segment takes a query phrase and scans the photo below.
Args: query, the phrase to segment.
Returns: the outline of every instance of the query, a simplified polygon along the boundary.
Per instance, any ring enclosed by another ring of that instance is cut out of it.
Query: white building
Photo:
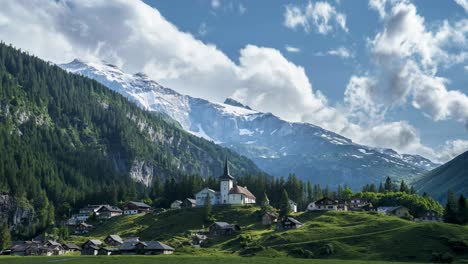
[[[291,200],[289,200],[290,208],[291,208],[291,212],[292,212],[296,213],[297,211],[297,203]]]
[[[234,186],[234,178],[230,175],[227,160],[225,162],[223,175],[219,177],[220,181],[220,191],[218,192],[208,188],[204,188],[199,192],[195,194],[197,206],[204,206],[207,197],[209,194],[210,198],[211,204],[215,205],[218,204],[253,204],[256,202],[256,198],[246,187],[238,186]]]

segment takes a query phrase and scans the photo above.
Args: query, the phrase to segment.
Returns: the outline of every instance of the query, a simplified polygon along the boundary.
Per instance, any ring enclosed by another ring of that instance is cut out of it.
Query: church
[[[222,204],[256,204],[256,198],[246,187],[242,187],[234,184],[234,177],[231,176],[229,172],[228,162],[226,158],[224,166],[224,173],[219,177],[220,183],[220,191],[216,191],[208,188],[205,188],[195,194],[196,200],[196,205],[200,207],[204,206],[207,196],[210,196],[211,204],[215,205]]]

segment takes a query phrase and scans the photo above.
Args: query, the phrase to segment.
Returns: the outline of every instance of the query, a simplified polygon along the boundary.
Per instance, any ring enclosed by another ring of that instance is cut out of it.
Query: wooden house
[[[73,233],[76,234],[85,234],[87,233],[94,228],[94,226],[83,222],[75,226]]]
[[[181,206],[183,208],[191,208],[196,207],[196,201],[195,199],[187,198],[183,200]]]
[[[291,217],[285,217],[281,222],[278,227],[278,229],[285,230],[299,228],[303,226],[303,223],[302,223],[295,219]]]
[[[342,211],[346,211],[349,209],[348,208],[345,201],[334,199],[327,198],[325,197],[313,203],[308,205],[308,210],[331,210]]]
[[[170,208],[173,209],[181,209],[182,201],[178,200],[175,200],[175,201],[171,203]]]
[[[443,218],[438,215],[438,213],[432,210],[428,210],[430,211],[426,211],[420,215],[421,216],[417,218],[414,220],[421,222],[442,222],[443,220]]]
[[[118,235],[109,235],[104,239],[104,243],[107,245],[112,246],[119,246],[123,244],[123,242],[122,238]]]
[[[382,213],[384,213],[388,215],[391,215],[399,217],[403,217],[409,215],[409,209],[403,206],[394,206],[392,207],[379,207],[377,208],[377,212]]]
[[[120,253],[120,252],[118,248],[102,247],[98,249],[98,254],[96,255],[103,255],[107,256],[112,255],[116,255]]]
[[[168,254],[172,254],[175,249],[167,245],[158,241],[141,241],[125,241],[120,248],[120,252],[124,255],[144,254],[145,255]]]
[[[364,199],[357,197],[352,197],[347,204],[348,205],[348,209],[354,211],[362,211],[364,206],[368,205],[369,203],[370,202],[365,199]]]
[[[119,208],[114,206],[108,205],[103,205],[96,213],[98,219],[109,219],[113,217],[122,215],[123,213],[123,211]]]
[[[98,255],[100,247],[102,247],[103,243],[102,241],[93,239],[87,241],[82,245],[82,249],[81,254],[84,255]]]
[[[267,212],[263,214],[262,219],[262,224],[265,225],[271,225],[275,223],[277,223],[278,219],[278,215],[275,213],[269,212]]]
[[[130,202],[125,205],[123,213],[126,215],[132,215],[142,213],[147,213],[151,211],[151,206],[145,203],[141,202],[130,201]]]
[[[224,222],[214,222],[213,224],[209,226],[209,234],[212,236],[218,236],[231,235],[239,231],[240,231],[240,227],[237,225],[231,224]]]
[[[81,251],[81,248],[75,244],[71,243],[66,243],[62,244],[63,249],[64,247],[65,252],[74,252]]]

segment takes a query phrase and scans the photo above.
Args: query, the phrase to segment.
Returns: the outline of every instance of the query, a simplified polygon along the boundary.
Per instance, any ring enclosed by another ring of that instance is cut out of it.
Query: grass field
[[[110,234],[118,234],[124,237],[137,236],[144,240],[160,240],[176,248],[176,255],[168,257],[167,263],[174,263],[189,258],[191,263],[198,263],[199,258],[191,259],[190,257],[196,256],[207,262],[212,258],[235,256],[236,263],[267,263],[288,257],[286,263],[295,263],[296,259],[303,262],[306,258],[321,259],[317,262],[312,261],[309,263],[322,263],[326,259],[336,259],[359,260],[351,263],[360,263],[364,260],[414,262],[429,263],[433,253],[450,254],[457,262],[468,258],[468,248],[461,251],[454,248],[453,244],[460,243],[468,246],[468,227],[443,223],[418,223],[376,213],[356,212],[308,212],[298,213],[293,216],[304,224],[303,228],[286,231],[277,231],[272,227],[263,226],[260,222],[261,214],[258,207],[241,206],[223,207],[213,207],[213,216],[216,221],[224,221],[240,225],[242,229],[239,234],[226,237],[211,238],[206,248],[196,249],[190,246],[190,234],[207,226],[203,221],[203,208],[196,208],[170,211],[160,214],[137,215],[117,217],[99,226],[92,232],[85,236],[74,236],[70,239],[78,245],[91,238],[101,239]],[[239,258],[239,256],[266,257],[265,261],[255,258]],[[152,257],[151,261],[166,260],[164,257]],[[147,261],[143,256],[140,261]],[[72,264],[73,259],[67,258]]]
[[[397,264],[399,262],[372,261],[350,260],[326,259],[310,259],[280,258],[248,257],[199,257],[177,256],[172,256],[98,256],[56,257],[0,257],[0,263],[11,264],[25,264],[48,263],[86,264],[157,264],[214,264],[222,263],[225,264],[296,264],[302,263],[319,264],[382,264],[393,263]]]

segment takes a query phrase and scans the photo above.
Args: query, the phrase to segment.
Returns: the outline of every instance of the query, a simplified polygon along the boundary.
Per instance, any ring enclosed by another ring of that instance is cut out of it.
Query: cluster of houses
[[[94,229],[93,225],[86,223],[90,218],[94,218],[99,221],[111,219],[111,218],[122,215],[131,215],[143,213],[147,213],[151,211],[151,206],[142,202],[129,201],[124,207],[123,210],[116,206],[106,204],[94,205],[88,205],[80,209],[78,213],[71,216],[66,222],[67,225],[73,228],[73,234],[85,234]]]
[[[175,249],[159,241],[142,241],[136,237],[123,240],[119,235],[109,235],[102,241],[95,239],[91,239],[85,242],[81,247],[75,244],[69,243],[64,243],[62,244],[53,239],[34,238],[30,241],[22,241],[14,242],[12,246],[5,252],[11,255],[26,256],[54,256],[61,255],[72,252],[81,252],[81,255],[134,255],[139,254],[143,255],[172,254]]]

